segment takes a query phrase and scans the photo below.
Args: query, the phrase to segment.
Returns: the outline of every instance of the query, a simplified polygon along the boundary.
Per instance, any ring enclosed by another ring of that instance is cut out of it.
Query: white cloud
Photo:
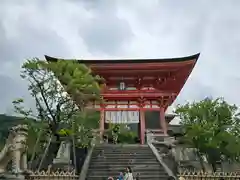
[[[130,1],[124,0],[101,1],[85,0],[78,1],[74,0],[51,1],[41,0],[25,0],[21,1],[4,0],[0,2],[0,63],[1,67],[0,80],[5,85],[0,89],[1,94],[0,113],[9,108],[9,103],[14,97],[27,96],[26,85],[18,80],[21,63],[27,58],[34,57],[42,58],[44,54],[69,58],[102,58],[106,57],[151,58],[157,58],[185,56],[201,52],[199,61],[175,104],[190,100],[199,99],[209,96],[224,96],[229,102],[240,104],[240,88],[239,83],[240,77],[238,70],[240,63],[239,59],[240,35],[240,2],[236,0],[215,0],[211,1],[203,0],[196,1],[186,0],[181,1],[171,0],[154,0],[150,1],[142,0],[134,0]]]

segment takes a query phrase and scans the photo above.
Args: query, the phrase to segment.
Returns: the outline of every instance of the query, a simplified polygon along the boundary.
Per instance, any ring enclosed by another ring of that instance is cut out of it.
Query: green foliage
[[[103,80],[98,76],[93,75],[88,67],[75,61],[76,60],[68,61],[59,59],[57,62],[50,62],[42,61],[36,58],[29,60],[23,64],[22,69],[21,77],[28,82],[28,89],[31,95],[35,99],[36,105],[36,113],[31,109],[27,109],[25,108],[23,99],[18,99],[12,102],[16,112],[20,114],[26,119],[34,119],[41,123],[41,126],[35,128],[31,122],[32,131],[37,137],[40,132],[44,137],[48,137],[47,132],[53,135],[58,139],[62,136],[72,136],[73,139],[81,139],[81,144],[87,144],[82,140],[88,136],[91,128],[95,127],[96,121],[91,121],[91,116],[85,112],[85,108],[89,101],[100,101],[100,86]],[[42,129],[47,130],[42,132]]]
[[[118,139],[120,143],[131,144],[132,144],[136,143],[136,138],[138,137],[136,133],[131,131],[124,131],[126,132],[122,132],[118,135]]]
[[[99,124],[100,113],[95,111],[85,111],[83,112],[78,112],[80,113],[76,116],[74,118],[72,122],[71,132],[73,136],[75,136],[77,140],[76,145],[79,147],[87,147],[89,144],[92,138],[92,129],[94,129],[98,128]]]
[[[118,134],[120,133],[120,128],[121,128],[120,124],[115,124],[112,129],[112,132]]]
[[[214,164],[219,161],[223,158],[225,159],[238,160],[240,153],[240,126],[239,115],[237,106],[233,105],[229,105],[224,99],[220,98],[214,100],[207,98],[199,102],[188,103],[184,105],[177,107],[176,112],[181,118],[181,125],[183,125],[185,132],[184,140],[199,150],[199,153],[207,155],[209,161]]]
[[[84,64],[80,64],[76,61],[71,61],[59,60],[56,62],[48,62],[39,60],[35,58],[36,59],[29,60],[22,65],[23,70],[20,76],[29,82],[29,90],[31,94],[36,101],[36,105],[38,112],[38,119],[43,119],[56,123],[70,119],[77,110],[84,108],[87,103],[91,100],[99,100],[100,90],[99,83],[103,80],[98,76],[93,76],[90,69],[86,66]],[[16,108],[18,112],[24,115],[30,115],[32,111],[28,111]],[[24,102],[18,99],[17,104]],[[59,79],[61,83],[57,80]]]
[[[136,140],[138,136],[135,132],[130,131],[126,128],[126,124],[111,124],[110,122],[109,127],[109,128],[107,132],[105,132],[105,136],[106,134],[109,139],[113,138],[113,134],[117,134],[118,135],[118,139],[119,143],[127,144],[131,144],[136,143]]]

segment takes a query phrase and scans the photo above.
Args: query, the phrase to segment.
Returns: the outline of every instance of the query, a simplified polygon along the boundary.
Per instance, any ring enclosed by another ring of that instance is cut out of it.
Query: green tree
[[[207,98],[199,102],[188,103],[184,105],[179,105],[176,110],[176,113],[180,116],[181,120],[181,124],[185,130],[184,140],[191,145],[197,149],[199,157],[203,154],[207,156],[209,163],[211,163],[214,171],[216,168],[216,163],[224,159],[227,160],[232,160],[234,161],[238,160],[240,153],[240,126],[239,115],[237,106],[229,104],[222,98],[213,99]]]
[[[49,141],[52,141],[52,137],[55,137],[56,141],[59,142],[61,128],[67,128],[73,130],[71,134],[73,137],[74,142],[78,124],[83,121],[82,115],[87,104],[91,101],[100,101],[100,86],[103,80],[98,76],[93,75],[90,69],[83,64],[81,64],[74,60],[68,61],[59,59],[57,62],[50,62],[42,61],[36,58],[24,62],[23,67],[22,65],[23,70],[20,76],[28,82],[28,89],[31,95],[35,99],[36,105],[36,112],[32,109],[25,109],[23,99],[18,99],[13,102],[16,111],[28,119],[35,119],[40,122],[42,122],[42,126],[40,130],[36,130],[35,133],[47,134],[41,130],[45,126],[51,137]],[[81,126],[86,126],[83,128],[90,128],[87,123],[89,122],[84,120],[85,124],[81,123]],[[39,137],[37,143],[40,141]]]
[[[92,129],[98,129],[99,127],[100,112],[99,114],[98,112],[91,110],[87,110],[89,111],[80,112],[75,116],[73,118],[73,122],[76,122],[73,124],[72,122],[72,126],[67,128],[68,127],[63,128],[60,130],[60,134],[64,136],[71,136],[75,133],[76,138],[77,140],[76,145],[81,148],[88,147],[88,146],[91,141],[93,135],[92,133]]]

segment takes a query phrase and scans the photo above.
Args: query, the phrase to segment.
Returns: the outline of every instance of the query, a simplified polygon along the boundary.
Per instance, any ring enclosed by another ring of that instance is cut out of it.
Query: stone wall
[[[225,172],[239,172],[240,174],[240,163],[235,162],[237,163],[222,162],[221,167],[222,165],[222,170]]]
[[[170,148],[169,146],[161,144],[155,144],[154,146],[158,149],[159,153],[163,158],[164,161],[168,166],[175,174],[178,172],[188,170],[193,172],[194,171],[201,171],[202,169],[199,158],[196,153],[196,151],[194,148],[190,148],[186,146],[182,145],[178,145],[174,147]],[[211,166],[207,163],[206,159],[205,157],[203,164],[204,167],[207,172],[211,172],[212,170]]]

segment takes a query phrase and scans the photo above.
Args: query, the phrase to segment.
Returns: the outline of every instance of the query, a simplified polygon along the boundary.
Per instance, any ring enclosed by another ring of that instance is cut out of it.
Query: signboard
[[[120,82],[119,85],[119,90],[125,90],[126,88],[125,83],[124,82]]]
[[[106,111],[105,114],[105,122],[108,123],[115,123],[119,124],[122,123],[124,124],[139,123],[139,111]]]

